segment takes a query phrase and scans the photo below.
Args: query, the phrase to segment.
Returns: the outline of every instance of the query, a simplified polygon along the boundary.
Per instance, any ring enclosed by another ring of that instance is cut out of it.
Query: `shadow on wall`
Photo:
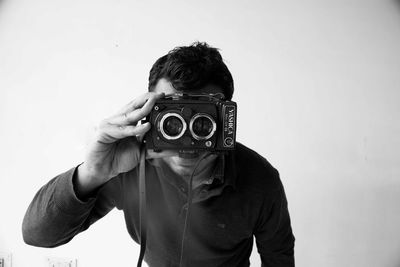
[[[391,1],[394,2],[394,3],[399,10],[400,12],[400,0],[395,0]],[[1,3],[1,0],[0,1]]]

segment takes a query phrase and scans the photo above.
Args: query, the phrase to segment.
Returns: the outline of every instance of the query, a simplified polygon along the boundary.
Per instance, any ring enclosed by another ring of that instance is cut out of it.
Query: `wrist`
[[[83,199],[85,199],[100,186],[106,182],[107,178],[99,174],[92,170],[85,163],[81,163],[76,170],[74,180],[73,178],[75,192],[78,198]]]

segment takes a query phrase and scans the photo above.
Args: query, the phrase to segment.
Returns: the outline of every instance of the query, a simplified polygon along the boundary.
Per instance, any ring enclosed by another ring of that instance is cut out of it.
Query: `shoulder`
[[[236,184],[238,188],[247,189],[256,192],[265,193],[279,190],[283,187],[279,176],[279,172],[262,156],[253,150],[238,142],[237,144],[236,150],[232,153],[233,157],[233,163],[235,166],[236,176]]]

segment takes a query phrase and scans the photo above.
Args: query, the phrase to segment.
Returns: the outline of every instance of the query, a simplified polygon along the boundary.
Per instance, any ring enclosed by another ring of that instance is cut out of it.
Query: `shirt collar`
[[[236,189],[237,172],[234,151],[229,151],[224,155],[223,168],[224,172],[223,175],[225,179],[225,185],[229,185]]]

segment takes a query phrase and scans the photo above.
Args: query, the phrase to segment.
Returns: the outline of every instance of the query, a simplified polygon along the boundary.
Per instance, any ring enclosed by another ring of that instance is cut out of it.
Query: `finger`
[[[142,135],[138,135],[136,136],[137,140],[141,143],[144,139],[145,135],[143,133]]]
[[[151,128],[150,123],[146,123],[139,125],[135,126],[131,125],[125,125],[125,126],[110,124],[104,125],[99,131],[98,137],[98,141],[105,143],[112,143],[118,140],[128,137],[130,137],[138,135],[143,135]]]
[[[153,150],[149,149],[147,149],[146,153],[146,157],[147,159],[158,158],[163,158],[167,157],[178,156],[178,151],[174,150],[164,150],[160,152],[154,152]]]
[[[149,114],[153,107],[155,102],[163,95],[157,94],[159,95],[151,94],[146,100],[140,108],[133,109],[132,111],[125,113],[118,114],[115,116],[108,119],[108,122],[114,124],[120,125],[124,125],[135,124]]]
[[[108,119],[107,120],[108,123],[118,125],[137,125],[135,124],[139,121],[134,121],[134,117],[135,119],[136,117],[133,112],[135,112],[135,110],[129,113],[125,113],[116,115]]]
[[[146,93],[141,95],[137,98],[133,100],[123,107],[117,114],[118,115],[120,115],[131,112],[136,109],[140,108],[146,103],[148,99],[156,97],[154,98],[158,99],[164,97],[165,94],[163,93],[148,92]]]

